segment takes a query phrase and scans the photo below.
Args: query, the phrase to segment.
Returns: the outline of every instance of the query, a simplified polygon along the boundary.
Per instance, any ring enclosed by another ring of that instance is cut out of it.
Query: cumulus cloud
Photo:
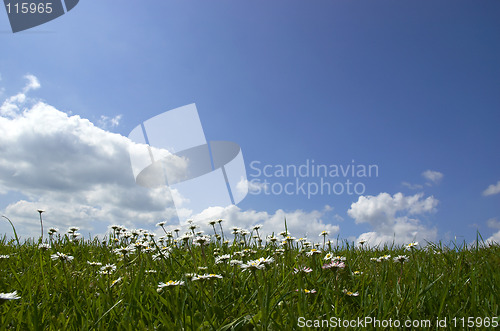
[[[386,243],[404,244],[416,240],[425,240],[432,241],[436,239],[437,235],[437,229],[426,226],[418,219],[414,216],[434,212],[439,201],[431,196],[423,199],[423,193],[410,196],[405,196],[401,193],[397,193],[392,196],[387,193],[381,193],[376,196],[360,196],[357,202],[353,203],[348,211],[348,215],[354,219],[356,224],[366,223],[372,226],[375,231],[364,233],[358,237],[358,241],[362,239],[367,241],[371,245],[376,245]]]
[[[17,115],[20,110],[19,106],[27,101],[26,95],[29,91],[37,89],[41,86],[38,80],[35,76],[29,74],[23,77],[28,81],[22,89],[22,91],[8,98],[4,101],[0,107],[0,116],[9,117],[13,117]]]
[[[496,184],[492,184],[488,186],[488,188],[483,191],[482,194],[483,196],[487,196],[494,195],[500,193],[500,182],[499,180]]]
[[[402,182],[401,184],[406,187],[412,190],[419,190],[423,189],[423,185],[417,184],[413,184],[406,182]]]
[[[106,130],[112,128],[114,128],[118,126],[122,117],[122,115],[121,114],[110,118],[110,117],[103,115],[102,114],[100,118],[98,121],[98,126],[103,129]]]
[[[492,218],[487,221],[487,226],[490,228],[495,229],[498,231],[496,232],[488,238],[485,241],[486,244],[495,244],[500,245],[500,220],[499,222],[496,218]]]
[[[429,170],[427,170],[422,173],[422,175],[423,177],[430,182],[430,183],[435,184],[439,183],[442,179],[444,175],[441,172]]]
[[[43,102],[27,102],[27,93],[39,87],[41,83],[33,76],[26,76],[28,82],[21,92],[5,101],[0,111],[0,197],[5,207],[0,214],[8,216],[14,223],[18,233],[22,238],[36,237],[40,234],[38,209],[47,210],[43,214],[44,228],[57,227],[64,232],[69,226],[77,226],[81,228],[80,232],[86,236],[106,233],[109,224],[121,224],[129,228],[143,227],[153,230],[157,222],[167,220],[174,227],[179,218],[183,223],[189,218],[204,224],[210,219],[222,218],[226,220],[225,226],[230,233],[229,225],[248,228],[258,223],[262,224],[264,233],[283,231],[285,217],[290,232],[297,236],[311,235],[315,238],[322,230],[329,230],[333,234],[338,232],[338,226],[324,223],[330,209],[308,212],[299,210],[287,212],[280,210],[271,213],[254,211],[242,211],[236,206],[208,208],[196,216],[182,206],[182,202],[176,209],[172,201],[183,201],[178,192],[163,185],[146,188],[136,184],[129,153],[145,153],[149,155],[147,146],[133,143],[126,137],[107,131],[76,115],[71,116]],[[181,179],[187,164],[185,159],[169,155],[168,174],[177,174]],[[0,232],[10,234],[12,230],[7,222],[0,222]],[[150,148],[154,154],[167,156],[168,152]]]
[[[259,233],[264,236],[274,233],[276,235],[285,229],[285,218],[288,231],[295,237],[306,237],[312,241],[319,242],[321,238],[317,237],[321,232],[325,230],[330,232],[330,238],[339,232],[339,226],[330,224],[325,222],[331,218],[328,213],[332,209],[326,206],[322,211],[314,210],[309,212],[301,210],[286,212],[280,209],[272,213],[262,211],[248,210],[244,211],[234,205],[224,207],[211,207],[196,215],[192,215],[191,218],[195,224],[199,225],[200,229],[208,233],[213,233],[213,229],[207,223],[212,220],[223,219],[224,221],[223,226],[226,236],[229,235],[232,227],[236,227],[251,230],[253,226],[258,224],[263,225]],[[169,228],[175,228],[175,224]]]
[[[43,216],[49,225],[63,228],[76,225],[82,227],[83,231],[98,233],[110,223],[153,224],[160,219],[171,218],[176,215],[169,190],[165,187],[147,189],[136,185],[130,163],[129,151],[133,153],[138,145],[132,142],[126,137],[103,130],[89,121],[78,116],[70,116],[45,103],[38,102],[28,106],[25,92],[38,88],[40,84],[35,76],[26,76],[28,82],[21,92],[4,101],[0,114],[0,193],[10,199],[3,213],[15,222],[19,234],[26,236],[38,235],[37,208],[47,209]],[[181,173],[186,163],[178,158],[170,157],[169,166],[175,168]],[[9,227],[0,222],[0,230],[10,232]],[[12,201],[12,196],[16,196],[16,201]]]

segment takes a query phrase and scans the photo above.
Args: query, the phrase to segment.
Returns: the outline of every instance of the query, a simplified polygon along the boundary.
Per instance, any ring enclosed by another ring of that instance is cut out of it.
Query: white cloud
[[[107,116],[103,115],[102,114],[100,118],[98,121],[98,126],[103,129],[105,130],[110,128],[114,128],[118,126],[122,117],[121,113],[120,115],[116,115],[116,116],[111,118]]]
[[[423,172],[422,175],[425,179],[434,184],[435,184],[439,183],[442,179],[443,178],[443,174],[441,172],[429,170],[427,170]]]
[[[49,226],[56,226],[62,229],[73,225],[80,226],[84,235],[100,233],[110,223],[153,224],[160,219],[171,218],[176,213],[166,187],[155,189],[146,189],[135,184],[130,162],[129,150],[133,153],[137,144],[133,143],[126,137],[103,130],[86,119],[64,113],[47,104],[39,102],[30,107],[25,105],[26,94],[19,93],[3,102],[0,115],[0,194],[7,195],[9,202],[1,214],[5,215],[13,221],[19,234],[25,236],[39,236],[38,208],[47,209],[43,216]],[[171,157],[168,165],[182,174],[185,164],[180,158]],[[32,76],[22,92],[27,92],[39,86],[38,80]],[[0,221],[0,231],[11,233],[8,223]],[[10,193],[14,193],[18,199],[14,202]]]
[[[499,244],[500,246],[500,221],[494,218],[492,218],[487,221],[487,225],[488,227],[493,229],[497,229],[498,231],[496,232],[491,236],[485,240],[485,243],[488,244]]]
[[[129,152],[134,153],[142,146],[133,143],[126,137],[103,130],[86,119],[76,116],[70,116],[45,103],[39,102],[31,106],[25,105],[26,93],[40,85],[33,75],[22,92],[8,99],[16,107],[0,113],[0,197],[9,199],[0,215],[5,215],[12,220],[19,235],[25,239],[29,237],[38,237],[40,233],[38,209],[45,209],[43,216],[45,232],[50,227],[58,227],[62,232],[71,226],[78,226],[83,236],[102,234],[107,230],[108,225],[116,223],[130,228],[143,227],[153,230],[155,224],[161,220],[176,219],[176,214],[183,222],[189,217],[203,223],[210,219],[222,218],[226,220],[224,227],[229,235],[231,225],[248,228],[258,223],[263,225],[262,234],[284,231],[284,220],[286,216],[289,231],[296,236],[310,235],[312,240],[319,240],[317,236],[322,230],[330,230],[332,235],[338,232],[339,226],[325,223],[324,219],[332,207],[327,207],[322,211],[305,211],[299,210],[288,212],[278,210],[272,213],[240,210],[237,206],[209,208],[196,216],[181,207],[176,210],[172,202],[173,198],[182,202],[182,198],[175,190],[171,191],[166,187],[151,189],[136,185],[130,161]],[[182,177],[186,164],[185,159],[169,156],[169,174],[177,173]],[[0,233],[11,235],[10,225],[4,220],[0,225]],[[158,156],[162,152],[152,149]]]
[[[28,80],[27,84],[23,87],[22,91],[15,95],[8,98],[4,101],[0,107],[0,116],[11,117],[15,117],[19,113],[20,109],[19,107],[27,101],[26,95],[29,91],[37,89],[41,86],[38,80],[35,76],[29,74],[23,77]]]
[[[25,94],[30,91],[33,90],[39,89],[41,86],[38,79],[33,75],[29,74],[24,76],[24,78],[28,80],[28,82],[23,89],[22,92]]]
[[[280,209],[272,213],[249,210],[243,211],[235,205],[225,207],[211,207],[196,215],[192,215],[191,218],[202,230],[208,233],[213,233],[212,228],[208,224],[209,220],[224,219],[223,226],[225,236],[233,237],[230,234],[232,226],[251,230],[254,225],[261,224],[260,234],[264,236],[273,233],[276,235],[280,232],[285,230],[285,218],[288,230],[294,237],[308,237],[309,241],[320,242],[319,234],[324,230],[330,231],[330,238],[339,232],[339,226],[325,223],[324,219],[331,219],[327,214],[331,209],[326,208],[322,211],[314,210],[309,212],[298,210],[287,212]],[[176,224],[169,227],[174,228]]]
[[[494,195],[500,193],[500,181],[499,181],[495,184],[489,185],[487,189],[485,189],[482,193],[483,196],[487,196]]]
[[[424,240],[432,241],[436,239],[437,235],[437,229],[428,227],[424,225],[417,219],[412,216],[434,212],[439,201],[432,196],[424,199],[422,194],[418,194],[411,196],[405,196],[401,193],[397,193],[392,196],[387,193],[381,193],[377,196],[360,196],[357,202],[353,203],[347,213],[350,217],[354,218],[356,224],[367,223],[373,227],[374,231],[365,233],[359,236],[358,240],[363,239],[367,240],[370,245],[377,245],[383,243],[389,243],[402,244],[417,240],[423,241]]]
[[[406,187],[407,187],[412,190],[418,190],[423,189],[423,185],[417,184],[413,184],[406,182],[402,182],[401,184]]]

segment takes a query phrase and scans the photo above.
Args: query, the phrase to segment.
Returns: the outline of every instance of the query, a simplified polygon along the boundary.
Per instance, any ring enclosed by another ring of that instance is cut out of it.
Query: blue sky
[[[77,224],[84,235],[103,233],[110,222],[151,229],[163,217],[174,227],[178,222],[163,206],[156,193],[136,188],[125,149],[127,135],[141,122],[168,110],[196,102],[207,140],[228,140],[240,144],[249,178],[263,183],[249,164],[297,166],[310,162],[327,165],[378,165],[378,177],[350,179],[365,185],[363,194],[317,194],[309,198],[301,194],[256,194],[257,184],[240,204],[191,216],[201,223],[212,217],[222,217],[231,225],[246,227],[261,223],[270,231],[281,230],[284,217],[290,222],[293,235],[315,238],[322,229],[330,230],[332,238],[381,242],[475,240],[477,229],[485,239],[500,241],[500,130],[500,29],[498,1],[311,1],[156,1],[81,1],[72,11],[55,20],[23,32],[12,34],[5,12],[0,12],[0,33],[2,52],[0,59],[1,130],[9,133],[0,138],[0,211],[18,224],[18,231],[25,236],[38,236],[38,208],[44,208],[47,225],[62,228]],[[269,184],[295,182],[296,177],[268,177]],[[103,145],[116,152],[102,162]],[[5,221],[0,230],[11,236],[10,225]],[[345,182],[346,178],[324,178],[328,183]],[[320,178],[304,178],[308,182],[318,182]],[[182,214],[181,224],[190,216]]]

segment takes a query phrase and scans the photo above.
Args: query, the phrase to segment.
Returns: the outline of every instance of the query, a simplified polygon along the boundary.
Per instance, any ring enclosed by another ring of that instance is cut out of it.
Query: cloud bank
[[[358,241],[362,239],[367,241],[371,245],[378,245],[384,243],[394,243],[398,245],[421,240],[434,241],[437,236],[437,228],[425,226],[416,216],[434,212],[439,201],[433,197],[423,198],[423,193],[410,196],[405,196],[401,193],[397,193],[392,196],[387,193],[381,193],[376,196],[360,196],[357,202],[353,203],[348,211],[348,215],[354,219],[356,224],[368,223],[374,231],[364,233],[358,237]]]

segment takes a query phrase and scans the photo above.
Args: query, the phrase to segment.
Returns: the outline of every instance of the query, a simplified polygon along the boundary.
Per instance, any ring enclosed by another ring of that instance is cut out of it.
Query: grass
[[[499,322],[500,264],[500,249],[499,245],[449,248],[442,245],[379,247],[375,248],[355,247],[345,242],[336,245],[322,240],[315,246],[308,246],[304,242],[283,236],[260,243],[258,230],[247,232],[237,231],[222,238],[222,227],[214,228],[218,235],[207,236],[195,235],[194,227],[187,236],[168,232],[161,238],[150,236],[147,231],[127,232],[117,227],[105,241],[77,239],[76,230],[64,234],[53,233],[41,247],[40,240],[28,240],[23,243],[3,237],[0,242],[0,293],[18,292],[19,300],[0,300],[0,329],[33,330],[292,330],[305,326],[312,329],[351,325],[350,329],[373,329],[377,320],[379,328],[392,329],[404,328],[405,323],[420,323],[420,330],[471,329],[494,329]],[[394,259],[401,255],[400,262]]]

